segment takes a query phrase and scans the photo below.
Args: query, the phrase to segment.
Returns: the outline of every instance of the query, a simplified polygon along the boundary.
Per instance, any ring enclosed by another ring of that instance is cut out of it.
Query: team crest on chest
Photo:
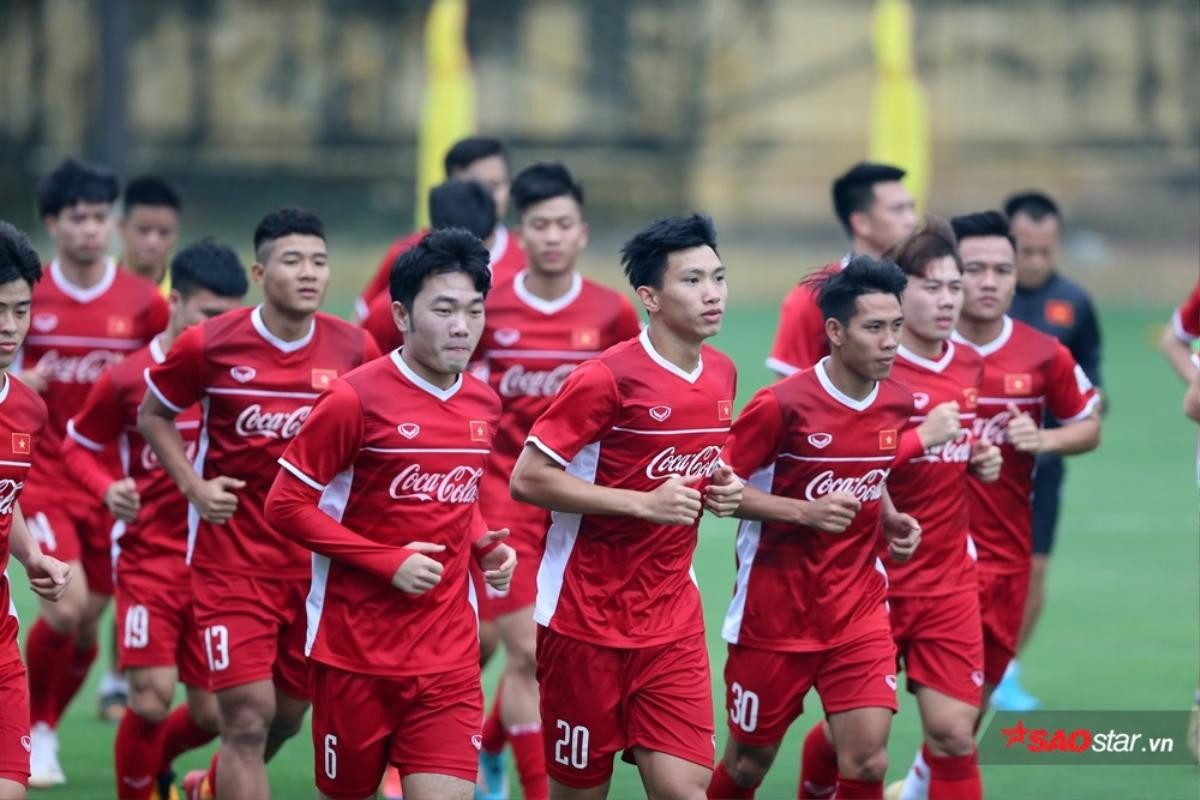
[[[963,389],[963,395],[966,409],[974,409],[977,407],[978,399],[978,389],[974,387],[968,387]]]
[[[500,345],[504,347],[509,347],[515,344],[521,337],[520,331],[512,328],[501,328],[494,332],[495,341]]]
[[[253,367],[239,365],[231,368],[230,373],[233,379],[241,383],[246,383],[254,379],[257,373]]]
[[[648,410],[649,415],[657,422],[663,422],[671,415],[672,410],[669,406],[663,405],[652,407]]]
[[[582,327],[572,329],[572,348],[579,350],[595,349],[599,346],[600,338],[599,329],[594,327]]]
[[[823,449],[832,443],[832,435],[824,432],[819,432],[808,435],[807,439],[810,445],[818,449]]]
[[[31,435],[27,433],[19,433],[15,432],[11,434],[11,450],[14,455],[30,455],[31,451]]]
[[[40,314],[35,314],[32,319],[32,325],[35,330],[41,333],[46,333],[56,328],[58,324],[58,317],[52,313],[42,313]]]
[[[398,424],[397,431],[404,437],[410,440],[414,439],[420,432],[420,427],[418,424],[409,422]]]
[[[923,409],[928,405],[930,398],[928,394],[923,392],[913,392],[913,400],[915,408],[919,410]]]
[[[897,447],[898,432],[894,429],[887,429],[879,432],[879,450],[895,450]]]
[[[488,424],[486,421],[472,420],[469,423],[470,440],[476,442],[482,442],[486,443],[488,440]]]
[[[311,383],[313,389],[320,390],[326,390],[337,377],[337,369],[332,369],[312,368]]]
[[[733,416],[732,411],[732,403],[728,400],[717,400],[717,416],[719,421],[731,421]]]
[[[1029,394],[1032,390],[1032,379],[1030,373],[1010,373],[1004,375],[1004,391],[1006,395],[1024,395]]]
[[[127,315],[110,315],[107,320],[107,336],[114,338],[122,338],[131,336],[133,332],[133,321],[131,317]]]

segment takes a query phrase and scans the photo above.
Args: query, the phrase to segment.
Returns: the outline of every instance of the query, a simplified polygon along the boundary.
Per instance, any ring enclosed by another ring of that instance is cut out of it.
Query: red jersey
[[[1191,293],[1185,301],[1174,313],[1172,319],[1172,326],[1177,338],[1189,344],[1200,338],[1200,281],[1198,281]]]
[[[825,333],[824,318],[817,303],[817,291],[807,278],[795,286],[784,298],[779,315],[779,325],[771,352],[765,364],[771,369],[786,376],[803,369],[809,369],[830,352],[829,343]],[[840,261],[825,265],[814,275],[813,279],[838,271],[850,261],[848,255]]]
[[[50,416],[27,496],[27,507],[74,502],[94,507],[95,503],[61,465],[61,444],[68,420],[83,404],[90,390],[106,369],[128,354],[145,346],[151,338],[165,328],[170,312],[154,284],[118,268],[110,258],[101,281],[85,290],[68,282],[56,260],[47,267],[47,278],[33,288],[31,329],[25,341],[20,359],[21,371],[39,371],[47,374],[47,387],[43,396]]]
[[[145,369],[146,382],[159,400],[178,414],[201,402],[203,421],[195,463],[196,470],[205,480],[224,474],[247,482],[238,493],[237,511],[223,526],[202,521],[193,508],[189,513],[188,563],[237,574],[292,578],[308,577],[310,570],[308,553],[272,529],[263,512],[267,492],[278,469],[276,462],[310,413],[313,401],[335,378],[379,355],[376,345],[364,331],[330,315],[317,313],[306,336],[291,342],[280,340],[265,327],[259,307],[234,310],[185,330],[174,343],[164,362]]]
[[[375,297],[369,304],[367,314],[361,321],[361,325],[372,337],[383,352],[388,352],[402,346],[404,342],[404,333],[396,326],[392,312],[392,301],[389,292],[383,292]]]
[[[486,303],[486,326],[475,355],[491,387],[499,394],[503,407],[483,489],[483,512],[494,527],[503,527],[507,515],[531,512],[529,506],[513,502],[508,487],[509,479],[532,425],[548,407],[565,379],[579,363],[597,356],[611,346],[637,336],[640,327],[633,306],[626,297],[576,274],[569,292],[555,301],[545,301],[526,291],[523,272],[489,294]]]
[[[46,405],[38,394],[8,373],[3,373],[0,378],[3,382],[0,392],[0,660],[12,654],[19,660],[17,645],[18,621],[6,570],[11,549],[10,538],[14,508],[29,476],[35,452],[41,452],[41,443],[48,416]],[[0,667],[9,666],[6,660],[0,663]]]
[[[877,553],[884,488],[898,451],[901,434],[915,410],[911,391],[894,381],[880,381],[867,397],[857,401],[838,390],[827,376],[824,361],[758,391],[734,424],[723,459],[749,486],[774,495],[813,501],[837,491],[852,493],[863,504],[848,528],[838,535],[779,522],[741,521],[737,537],[737,574],[734,596],[723,625],[723,636],[729,643],[781,652],[804,652],[828,649],[890,626],[885,604],[887,575]]]
[[[1047,410],[1065,426],[1090,416],[1099,401],[1099,395],[1069,352],[1057,339],[1005,315],[1000,335],[987,345],[975,346],[956,333],[953,341],[974,348],[984,359],[984,380],[980,393],[973,435],[1001,447],[1003,458],[1002,472],[997,482],[983,485],[973,477],[967,478],[970,491],[970,532],[979,553],[978,568],[993,572],[1018,572],[1028,569],[1032,552],[1031,496],[1035,456],[1017,451],[1008,443],[1006,433],[1011,417],[1007,407],[1010,402],[1040,425]]]
[[[712,347],[703,347],[699,366],[689,374],[656,353],[646,331],[574,369],[546,411],[534,424],[527,440],[573,475],[594,485],[649,492],[674,475],[712,475],[730,427],[737,371],[729,358]],[[699,525],[658,525],[626,516],[581,515],[554,512],[539,572],[534,620],[560,634],[613,648],[646,648],[690,637],[704,630],[700,597],[691,567]]]
[[[147,347],[135,352],[108,370],[92,388],[83,406],[67,424],[68,440],[64,442],[64,456],[73,474],[95,496],[101,499],[114,479],[94,457],[75,458],[70,454],[74,444],[99,455],[116,443],[124,476],[134,479],[140,499],[141,508],[133,523],[116,522],[114,544],[121,558],[136,562],[141,567],[153,570],[152,562],[160,558],[181,565],[186,554],[188,502],[163,468],[138,428],[138,412],[146,390],[145,369],[165,362],[166,356],[157,336]],[[177,417],[175,423],[191,459],[195,456],[201,417],[199,405],[191,406]]]
[[[394,241],[378,266],[375,273],[361,294],[355,301],[355,309],[360,320],[367,319],[374,298],[388,293],[391,269],[397,258],[422,240],[429,230],[421,229]],[[518,241],[503,224],[497,223],[493,236],[493,243],[489,251],[492,287],[498,287],[510,280],[526,266],[526,254]]]
[[[936,361],[924,358],[900,345],[890,378],[912,391],[915,411],[910,424],[920,425],[926,412],[949,400],[959,404],[962,429],[953,441],[927,449],[924,454],[893,469],[886,484],[896,509],[917,519],[922,528],[921,543],[910,561],[888,565],[889,594],[897,597],[946,595],[964,589],[977,590],[973,545],[968,535],[969,515],[967,480],[977,399],[983,380],[983,358],[971,348],[947,341],[943,356]],[[881,557],[887,553],[886,541],[878,547]]]
[[[319,495],[319,526],[287,526],[288,534],[314,551],[312,586],[308,600],[308,655],[314,660],[343,670],[390,676],[430,674],[475,666],[479,656],[474,591],[467,571],[474,544],[486,531],[478,506],[478,492],[499,411],[499,399],[487,385],[467,374],[448,389],[440,389],[418,376],[396,351],[351,372],[322,395],[299,436],[290,445],[278,463]],[[413,540],[445,545],[445,551],[431,555],[445,566],[440,583],[417,597],[391,586],[392,575],[409,554],[402,547]],[[364,540],[386,556],[383,567],[368,574],[338,554]]]

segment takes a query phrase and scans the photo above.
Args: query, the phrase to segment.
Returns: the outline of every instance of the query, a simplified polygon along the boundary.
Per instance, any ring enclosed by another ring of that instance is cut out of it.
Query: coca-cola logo
[[[23,482],[10,479],[2,479],[0,482],[0,516],[7,516],[11,514],[16,499],[23,487]]]
[[[887,477],[890,473],[890,468],[874,468],[862,475],[852,476],[840,476],[831,469],[820,473],[812,478],[806,488],[805,494],[808,501],[814,501],[823,496],[836,492],[845,492],[852,495],[861,502],[877,501],[881,498]]]
[[[424,472],[419,463],[412,463],[403,469],[393,480],[389,488],[389,495],[396,500],[414,499],[426,502],[436,501],[441,503],[460,504],[474,503],[477,499],[479,483],[483,475],[484,469],[460,465],[445,472]]]
[[[151,472],[161,468],[161,464],[155,452],[149,443],[144,443],[141,452],[140,463],[144,472]],[[188,462],[194,462],[196,453],[199,444],[194,440],[187,443],[185,451]]]
[[[504,372],[499,382],[499,394],[504,397],[550,397],[556,395],[565,380],[574,369],[575,364],[559,364],[553,370],[527,370],[521,365],[513,365]]]
[[[975,438],[997,446],[1003,445],[1007,440],[1007,428],[1012,416],[1009,411],[1003,410],[990,417],[979,416],[975,418],[972,428]]]
[[[36,370],[47,375],[51,382],[85,384],[95,383],[104,371],[121,360],[123,354],[101,349],[91,351],[83,355],[64,356],[54,349],[47,351],[41,358],[36,366]]]
[[[292,439],[298,432],[311,411],[311,405],[301,406],[290,411],[280,411],[276,412],[264,411],[258,403],[246,407],[238,416],[234,427],[238,434],[245,437],[260,436],[271,439]]]
[[[695,476],[710,477],[716,470],[721,450],[721,446],[711,445],[693,453],[679,453],[673,445],[661,451],[651,459],[645,470],[646,476],[652,480],[665,479],[676,476],[688,477]]]
[[[926,449],[926,457],[945,463],[965,463],[970,460],[972,435],[968,429],[960,428],[956,436],[952,441]]]

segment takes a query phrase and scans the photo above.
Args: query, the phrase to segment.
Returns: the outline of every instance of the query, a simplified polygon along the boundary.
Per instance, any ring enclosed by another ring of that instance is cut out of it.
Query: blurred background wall
[[[31,190],[37,175],[68,153],[106,161],[125,176],[152,170],[178,182],[185,195],[185,239],[210,230],[244,238],[265,209],[285,203],[304,204],[325,215],[332,232],[382,246],[412,226],[416,140],[423,85],[422,26],[428,0],[4,0],[0,13],[0,216],[36,230]],[[612,260],[612,243],[652,215],[702,207],[716,217],[725,239],[793,276],[840,253],[845,244],[830,209],[828,182],[847,165],[866,156],[876,69],[870,43],[870,0],[474,0],[467,34],[478,85],[478,129],[509,141],[515,169],[534,158],[561,157],[584,179],[595,241],[591,257]],[[915,61],[928,101],[932,156],[928,208],[946,215],[996,205],[1010,191],[1039,186],[1060,199],[1070,233],[1064,260],[1102,294],[1155,304],[1174,302],[1200,271],[1200,8],[1196,0],[913,0]]]

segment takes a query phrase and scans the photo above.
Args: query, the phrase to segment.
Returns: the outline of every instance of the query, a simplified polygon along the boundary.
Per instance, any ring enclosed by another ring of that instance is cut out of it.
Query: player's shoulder
[[[31,423],[39,427],[45,423],[48,418],[48,410],[44,400],[41,395],[26,384],[18,376],[7,372],[8,396],[4,404],[0,409],[10,413],[14,412],[23,416]]]
[[[499,417],[502,408],[501,398],[488,382],[482,380],[469,372],[462,373],[463,384],[461,390],[464,399],[485,409],[494,416]]]
[[[230,310],[190,328],[183,333],[177,341],[190,340],[208,347],[235,337],[254,334],[253,324],[251,320],[255,307],[247,306]]]
[[[737,371],[736,366],[732,358],[722,351],[711,345],[705,344],[701,346],[701,358],[706,370],[710,368],[735,375]]]
[[[607,285],[586,277],[582,277],[581,286],[581,297],[596,302],[611,304],[631,303],[625,294]]]
[[[112,284],[111,291],[125,302],[134,301],[145,303],[156,302],[164,302],[158,285],[143,277],[123,268],[117,268]]]
[[[317,335],[324,337],[331,337],[344,340],[361,348],[367,333],[362,327],[334,315],[319,310],[314,317],[314,323],[317,327]]]
[[[913,404],[914,388],[906,376],[901,375],[887,378],[878,383],[878,399],[881,404],[898,405],[910,408]]]
[[[1068,301],[1081,306],[1091,306],[1091,299],[1089,293],[1081,284],[1056,270],[1048,285],[1054,298]]]
[[[1005,344],[1008,348],[1020,350],[1031,355],[1043,352],[1053,352],[1060,343],[1056,337],[1044,332],[1025,322],[1009,317],[1011,321],[1011,331],[1008,340]]]
[[[950,367],[956,370],[966,372],[975,372],[983,369],[984,363],[983,356],[973,347],[963,343],[950,340],[948,345],[952,350]]]

